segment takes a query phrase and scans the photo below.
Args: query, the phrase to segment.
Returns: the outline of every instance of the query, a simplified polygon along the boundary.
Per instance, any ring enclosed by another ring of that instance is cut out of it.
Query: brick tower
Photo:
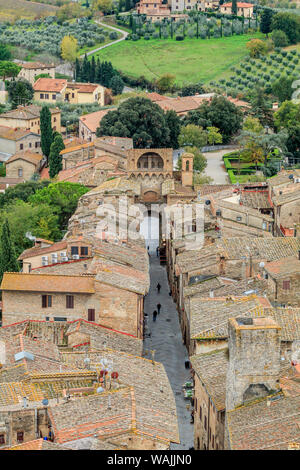
[[[181,172],[182,184],[184,186],[193,186],[193,163],[194,155],[191,153],[183,153],[181,157],[182,159],[182,168]]]

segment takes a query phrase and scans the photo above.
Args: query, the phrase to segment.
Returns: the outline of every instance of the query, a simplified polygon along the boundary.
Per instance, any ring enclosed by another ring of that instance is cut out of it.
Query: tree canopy
[[[272,83],[272,91],[275,96],[276,96],[281,103],[287,100],[290,100],[293,92],[292,85],[293,82],[295,81],[294,78],[286,75],[281,75],[277,80]]]
[[[0,63],[0,77],[4,80],[8,77],[16,77],[21,69],[21,67],[13,62],[12,62],[5,60],[1,60]]]
[[[6,218],[2,224],[0,240],[0,281],[2,280],[4,272],[15,272],[19,271],[19,267],[15,251],[7,218]]]
[[[12,80],[7,83],[7,88],[9,99],[11,102],[13,108],[15,108],[19,105],[27,105],[32,102],[34,91],[32,86],[28,80],[22,79]]]
[[[286,35],[288,39],[291,44],[296,44],[300,39],[300,17],[292,13],[286,12],[277,12],[273,17],[271,26],[272,30],[279,30],[283,31]]]
[[[96,134],[98,137],[106,135],[112,135],[120,137],[126,137],[133,138],[134,148],[156,148],[167,147],[171,145],[170,136],[170,131],[165,114],[161,108],[157,104],[153,103],[148,99],[141,97],[130,98],[119,105],[118,110],[110,111],[102,118],[100,125],[97,129]]]
[[[196,110],[188,112],[188,113],[184,120],[184,124],[194,124],[202,127],[205,129],[212,126],[218,128],[223,138],[223,142],[226,143],[230,140],[231,136],[235,134],[241,127],[243,119],[243,114],[240,109],[224,97],[222,96],[218,96],[213,98],[211,102],[205,102]]]
[[[74,36],[70,35],[71,36],[66,36],[62,39],[61,46],[61,54],[62,58],[68,62],[73,63],[75,62],[76,58],[77,50],[78,46],[78,42],[76,38]]]
[[[59,225],[62,230],[67,229],[68,220],[75,210],[76,209],[79,198],[88,191],[88,188],[78,183],[62,182],[58,182],[56,183],[51,183],[46,187],[37,191],[29,198],[29,202],[33,204],[33,205],[46,204],[53,208],[53,212],[58,215]]]

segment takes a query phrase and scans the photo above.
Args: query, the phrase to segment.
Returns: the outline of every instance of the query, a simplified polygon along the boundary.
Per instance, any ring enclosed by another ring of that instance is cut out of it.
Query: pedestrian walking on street
[[[153,320],[155,323],[157,315],[157,311],[155,309],[153,312]]]
[[[161,285],[158,283],[156,287],[157,289],[158,295],[160,293]]]
[[[161,305],[159,302],[157,305],[157,309],[158,315],[160,313]]]
[[[157,258],[159,255],[159,246],[157,246],[156,251]]]

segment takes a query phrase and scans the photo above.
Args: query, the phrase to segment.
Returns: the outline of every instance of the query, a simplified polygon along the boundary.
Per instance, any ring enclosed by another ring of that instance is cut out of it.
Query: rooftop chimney
[[[246,402],[268,395],[279,388],[280,348],[280,328],[271,317],[259,317],[255,318],[243,317],[229,319],[228,327],[229,365],[228,364],[226,391],[226,410],[229,411]]]

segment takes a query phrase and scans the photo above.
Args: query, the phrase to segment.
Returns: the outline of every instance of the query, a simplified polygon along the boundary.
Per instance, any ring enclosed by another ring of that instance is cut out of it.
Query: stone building
[[[102,119],[111,109],[106,109],[87,114],[80,116],[79,121],[79,136],[86,141],[90,142],[95,140],[96,136],[96,131],[99,126]]]
[[[226,391],[224,384],[226,380],[226,376],[228,363],[228,349],[225,348],[193,356],[190,359],[194,373],[194,450],[222,450],[224,446],[225,414],[225,399]]]
[[[300,221],[299,203],[300,193],[300,170],[296,169],[292,171],[283,171],[279,173],[274,177],[269,179],[268,183],[269,189],[269,197],[274,211],[275,227],[277,236],[295,236],[298,225]]]
[[[249,18],[253,16],[253,9],[254,5],[250,3],[241,2],[237,2],[237,15],[240,16],[244,16],[245,18]],[[228,14],[231,15],[232,13],[232,4],[231,2],[229,3],[225,3],[221,5],[220,6],[220,12],[224,14]]]
[[[18,75],[19,78],[22,78],[28,81],[33,85],[35,81],[37,76],[41,74],[48,74],[50,78],[54,79],[55,77],[55,65],[53,64],[44,64],[37,62],[23,62],[25,63],[21,64],[22,67]]]
[[[6,126],[15,129],[19,128],[29,130],[33,133],[40,134],[40,112],[42,107],[35,105],[30,105],[26,106],[18,106],[16,109],[0,114],[0,126]],[[53,131],[61,132],[61,112],[59,108],[54,108],[50,108],[51,118],[51,123]]]
[[[282,352],[281,343],[290,327],[282,321],[280,326],[276,320],[282,318],[280,312],[277,317],[268,317],[268,308],[258,317],[243,316],[229,319],[228,331],[230,336],[228,347],[218,349],[196,355],[191,357],[194,379],[194,447],[199,450],[246,449],[257,450],[267,448],[275,448],[287,449],[290,443],[299,441],[299,432],[295,432],[297,417],[299,389],[299,371]],[[287,420],[286,409],[291,407],[292,396],[294,407]],[[279,420],[284,423],[278,433]],[[287,422],[291,425],[292,432],[288,429]]]
[[[279,388],[280,356],[280,326],[271,318],[248,318],[240,316],[236,318],[230,318],[228,323],[229,341],[228,339],[229,355],[229,362],[227,374],[226,389],[226,410],[229,411],[243,404],[256,398],[267,396],[272,392],[276,392]]]
[[[299,253],[298,256],[294,256],[273,261],[265,264],[263,272],[268,284],[268,295],[271,301],[281,306],[291,305],[298,306],[300,305],[300,266]]]
[[[100,271],[95,275],[91,274],[80,275],[46,274],[5,273],[1,286],[3,298],[2,324],[6,325],[26,319],[54,321],[69,321],[81,318],[101,324],[110,328],[115,328],[141,338],[143,334],[143,299],[148,287],[146,278],[141,281],[135,278],[140,274],[133,271],[110,266],[104,274]]]
[[[300,441],[300,436],[297,424],[299,416],[299,372],[296,366],[290,364],[283,367],[283,362],[280,356],[280,326],[271,318],[266,317],[249,322],[242,318],[230,320],[229,361],[226,395],[226,409],[225,448],[233,450],[280,450],[292,448],[292,443],[299,447]]]
[[[40,148],[40,135],[35,132],[21,128],[13,128],[6,126],[0,125],[0,161],[5,162],[13,155],[20,151],[38,151]]]
[[[280,237],[276,238],[250,237],[236,237],[232,238],[217,238],[214,243],[197,250],[184,251],[178,254],[175,261],[176,289],[176,298],[180,311],[183,307],[183,288],[189,284],[192,277],[200,275],[218,275],[234,279],[239,280],[254,276],[258,274],[262,275],[263,266],[261,263],[269,262],[297,255],[300,247],[300,239],[292,237],[286,238]]]
[[[126,147],[130,146],[132,141],[128,138],[129,142],[111,141],[107,138],[97,138],[92,142],[71,146],[61,151],[63,170],[73,168],[80,163],[86,162],[91,159],[102,156],[108,156],[114,159],[119,168],[125,170],[127,166],[126,153]]]
[[[43,159],[43,155],[39,153],[35,153],[31,151],[27,150],[23,150],[18,152],[13,155],[7,160],[5,164],[6,170],[6,176],[9,178],[21,178],[28,182],[32,178],[34,174],[38,173],[42,163]]]
[[[144,202],[158,202],[161,197],[161,188],[163,181],[172,177],[173,171],[173,153],[172,149],[133,149],[127,151],[127,169],[128,179],[141,183],[141,197]]]

